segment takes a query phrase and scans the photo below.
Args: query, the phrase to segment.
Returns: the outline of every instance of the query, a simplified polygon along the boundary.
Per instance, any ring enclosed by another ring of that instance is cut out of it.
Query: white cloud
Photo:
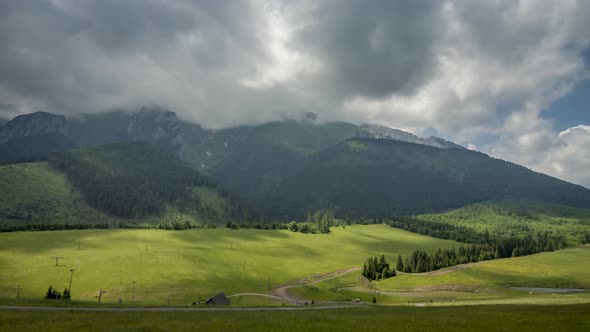
[[[580,38],[581,29],[590,29],[590,11],[584,12],[583,4],[576,2],[511,1],[477,2],[477,9],[471,2],[447,1],[442,11],[445,24],[445,36],[437,46],[437,72],[412,94],[395,93],[388,97],[379,99],[362,96],[354,96],[344,102],[344,108],[350,113],[360,113],[374,121],[405,128],[434,128],[444,135],[465,144],[482,134],[499,134],[502,130],[502,119],[495,113],[499,107],[507,107],[520,111],[530,112],[531,116],[536,117],[551,103],[569,92],[576,83],[588,77],[581,53],[590,43],[588,37]],[[476,21],[480,14],[488,18],[480,22]],[[580,22],[585,20],[589,23],[574,25],[569,21]]]
[[[496,156],[525,165],[534,170],[548,174],[564,180],[583,185],[590,188],[590,126],[581,125],[567,129],[559,133],[553,130],[547,122],[537,119],[527,119],[523,116],[516,120],[511,120],[512,124],[523,123],[523,131],[519,133],[515,131],[511,134],[504,134],[499,141],[494,143],[487,147],[488,152]]]
[[[307,54],[289,47],[292,37],[293,32],[297,27],[289,26],[282,13],[274,8],[270,5],[265,5],[263,9],[264,24],[265,28],[261,30],[261,39],[266,40],[266,49],[269,55],[269,61],[255,64],[259,69],[256,78],[244,78],[240,80],[240,84],[253,89],[265,89],[294,79],[297,75],[301,75],[317,73],[321,69],[321,65],[314,59]]]
[[[554,147],[546,152],[548,156],[546,163],[540,167],[542,171],[562,179],[581,184],[590,188],[590,126],[581,125],[564,130],[558,136],[563,143]]]

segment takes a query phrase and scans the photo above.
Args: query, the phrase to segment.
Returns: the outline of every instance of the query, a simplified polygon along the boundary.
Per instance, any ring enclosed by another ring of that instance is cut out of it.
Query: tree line
[[[446,223],[440,223],[424,220],[409,216],[397,216],[389,219],[389,221],[383,221],[392,227],[403,229],[411,232],[438,238],[459,241],[457,242],[472,243],[487,243],[491,236],[486,232],[481,233],[471,229]]]
[[[459,246],[458,248],[446,249],[439,249],[435,252],[430,254],[420,250],[417,250],[403,260],[400,255],[396,268],[400,271],[411,273],[418,273],[427,272],[456,265],[494,259],[502,258],[523,256],[541,252],[546,252],[561,249],[567,246],[565,239],[561,236],[554,236],[544,231],[544,233],[537,233],[535,236],[529,235],[523,237],[498,240],[491,240],[487,243],[479,245]]]
[[[64,289],[63,293],[58,291],[57,289],[50,286],[47,291],[45,295],[45,299],[52,299],[59,300],[61,299],[66,300],[70,300],[71,298],[71,294],[69,289],[67,288]]]
[[[377,256],[367,258],[367,259],[363,265],[362,272],[363,276],[370,280],[383,280],[392,277],[396,276],[396,270],[392,268],[386,260],[384,255],[381,255],[378,259]]]

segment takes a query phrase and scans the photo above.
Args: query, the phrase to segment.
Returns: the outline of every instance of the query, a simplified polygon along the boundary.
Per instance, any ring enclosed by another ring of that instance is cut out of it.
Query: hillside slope
[[[65,151],[75,148],[75,146],[71,140],[59,133],[51,133],[40,135],[18,137],[0,145],[0,165],[34,161],[47,160],[53,152]]]
[[[64,172],[75,187],[79,189],[90,205],[117,216],[132,218],[138,218],[162,214],[171,208],[193,215],[203,215],[216,219],[238,215],[242,213],[237,202],[226,197],[214,201],[225,200],[225,204],[216,204],[218,210],[203,203],[202,195],[227,195],[210,180],[170,154],[152,145],[144,143],[120,143],[60,153],[53,156],[50,161],[56,168]],[[204,201],[213,201],[206,197]]]
[[[63,152],[52,155],[49,162],[21,163],[0,167],[0,223],[4,226],[28,227],[34,225],[83,224],[96,226],[101,225],[160,224],[173,226],[178,223],[206,224],[215,223],[224,223],[229,219],[255,215],[241,206],[237,200],[209,179],[175,158],[155,147],[144,143],[122,143],[86,149]]]
[[[191,186],[209,186],[210,192],[219,193],[217,187],[200,181],[211,182],[193,169],[198,169],[265,217],[284,220],[301,219],[319,209],[331,209],[340,217],[351,218],[419,214],[444,211],[483,201],[518,200],[534,200],[577,207],[590,207],[590,190],[469,150],[437,137],[425,139],[394,129],[372,125],[359,126],[344,122],[320,123],[315,116],[298,121],[289,120],[217,130],[211,130],[179,120],[174,113],[158,109],[143,108],[138,112],[115,111],[70,119],[46,113],[36,113],[15,118],[1,128],[7,143],[0,147],[14,151],[6,162],[44,160],[49,152],[67,149],[67,139],[79,146],[91,146],[108,142],[128,142],[110,146],[110,152],[98,147],[60,155],[63,160],[53,159],[53,164],[67,173],[74,185],[81,190],[91,205],[118,216],[137,218],[164,213],[171,205],[186,210],[198,205],[191,196]],[[252,214],[238,211],[236,203],[229,203],[215,217]],[[159,147],[164,153],[141,152],[140,146],[129,141],[148,142]],[[53,135],[64,138],[63,142],[43,139],[48,131]],[[24,141],[31,142],[33,154],[20,147]],[[175,158],[182,158],[187,164],[182,163]]]
[[[467,205],[475,202],[526,199],[562,204],[577,207],[590,207],[590,190],[580,186],[565,182],[477,152],[455,149],[444,150],[422,145],[386,140],[355,138],[323,151],[313,156],[304,170],[286,180],[264,199],[274,198],[272,207],[268,210],[272,215],[292,217],[303,216],[309,211],[325,208],[333,209],[339,216],[362,217],[417,214],[432,211],[442,211]]]
[[[347,123],[333,123],[321,125],[310,124],[293,121],[275,122],[253,128],[246,132],[244,128],[240,130],[241,138],[236,134],[237,128],[231,131],[234,141],[227,144],[224,157],[216,161],[210,172],[215,179],[246,199],[263,196],[276,186],[280,185],[285,179],[297,173],[305,167],[311,155],[336,144],[354,135],[358,127]],[[217,155],[213,151],[212,159]]]
[[[67,223],[73,224],[84,223],[90,223],[95,224],[116,222],[115,218],[109,216],[85,205],[80,195],[67,180],[64,174],[55,170],[47,162],[34,162],[0,167],[0,186],[2,190],[0,196],[0,222],[4,225],[62,224]]]

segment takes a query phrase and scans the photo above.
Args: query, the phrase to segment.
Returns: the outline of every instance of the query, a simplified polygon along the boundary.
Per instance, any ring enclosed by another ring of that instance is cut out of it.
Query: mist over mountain
[[[346,138],[357,136],[397,140],[428,145],[440,148],[464,148],[439,137],[421,138],[407,132],[382,126],[372,125],[359,126],[349,123],[327,123],[319,121],[320,115],[311,112],[301,113],[301,119],[278,121],[256,126],[241,126],[217,130],[207,129],[198,124],[180,120],[175,113],[158,107],[144,107],[134,112],[121,110],[68,117],[45,112],[39,112],[17,116],[0,128],[0,137],[3,143],[15,138],[41,135],[49,133],[59,133],[69,138],[75,146],[86,147],[125,141],[137,141],[153,143],[178,154],[180,158],[200,167],[208,168],[236,144],[248,138],[251,134],[268,137],[273,136],[283,145],[294,144],[291,148],[316,152],[321,149],[333,145]]]

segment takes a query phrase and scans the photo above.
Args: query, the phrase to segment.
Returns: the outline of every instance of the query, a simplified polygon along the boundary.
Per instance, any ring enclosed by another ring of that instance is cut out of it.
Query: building
[[[208,305],[228,305],[230,304],[230,300],[225,296],[223,292],[220,293],[207,299],[205,303]]]

